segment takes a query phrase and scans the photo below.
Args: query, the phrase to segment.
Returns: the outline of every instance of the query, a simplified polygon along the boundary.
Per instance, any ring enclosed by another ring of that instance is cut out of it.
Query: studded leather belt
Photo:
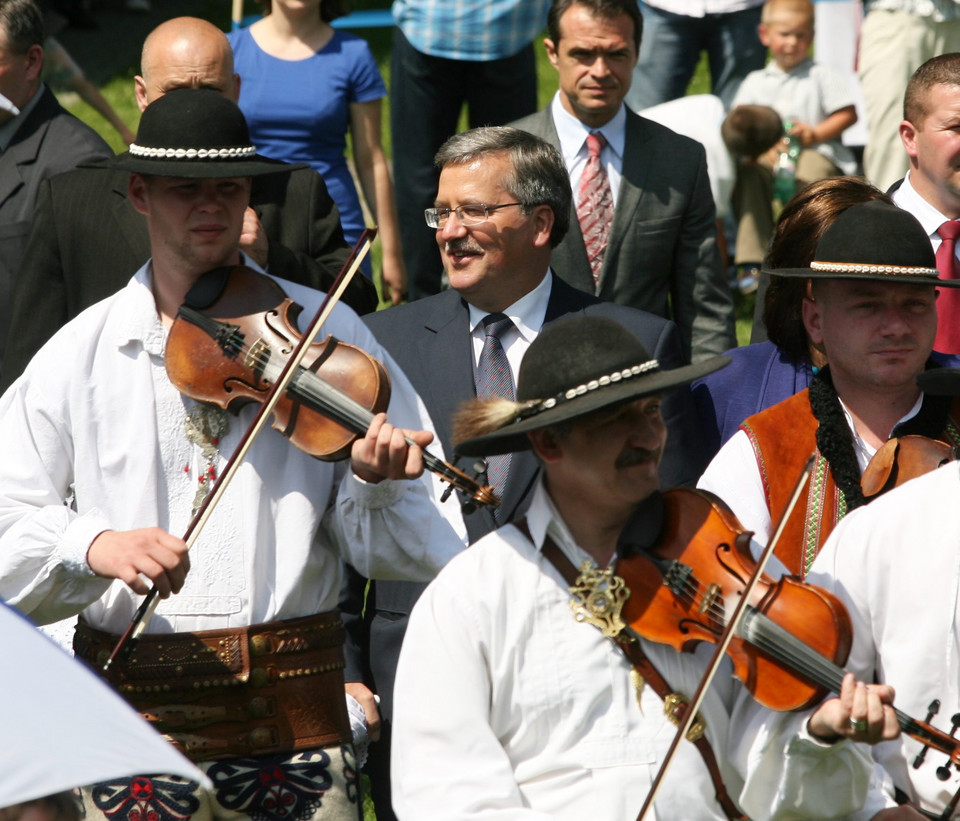
[[[283,753],[347,742],[351,736],[343,685],[343,626],[337,611],[314,616],[233,629],[187,633],[141,635],[124,658],[117,658],[105,678],[159,731],[193,762]],[[93,628],[80,619],[74,639],[75,654],[100,669],[119,637]]]

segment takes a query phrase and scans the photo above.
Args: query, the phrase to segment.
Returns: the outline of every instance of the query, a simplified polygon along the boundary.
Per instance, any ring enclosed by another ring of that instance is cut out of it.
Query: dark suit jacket
[[[705,153],[701,144],[627,110],[625,151],[619,195],[599,282],[595,287],[573,202],[570,231],[552,253],[551,266],[557,274],[575,287],[607,300],[673,319],[679,327],[685,356],[698,360],[736,347],[733,301],[716,245],[715,210],[708,178]],[[561,145],[549,107],[511,124],[540,137],[558,149]]]
[[[61,107],[50,90],[45,87],[36,105],[18,128],[6,150],[0,156],[0,356],[12,317],[12,292],[20,274],[26,241],[41,184],[49,177],[74,168],[76,164],[113,156],[110,147],[90,128]]]
[[[475,397],[472,351],[467,304],[452,290],[365,317],[366,323],[403,369],[428,408],[446,455],[452,454],[452,413],[462,402]],[[362,680],[381,696],[381,711],[388,719],[392,714],[393,676],[408,615],[425,585],[408,582],[375,582],[367,595],[365,623],[359,619],[366,580],[349,570],[341,605],[349,629],[347,680]],[[573,288],[554,276],[544,324],[582,314],[612,318],[631,330],[666,369],[684,364],[675,323],[648,313],[602,301]],[[705,466],[691,395],[685,390],[665,396],[663,412],[669,433],[668,444],[660,470],[663,486],[694,483]],[[513,454],[500,515],[502,523],[525,513],[538,468],[531,452]],[[497,527],[491,511],[483,509],[464,517],[471,543]]]
[[[14,299],[14,318],[0,376],[0,386],[4,389],[21,373],[38,348],[61,326],[84,309],[120,289],[151,255],[145,216],[137,212],[127,198],[129,173],[105,169],[81,168],[45,181],[40,193]],[[339,220],[339,214],[321,176],[311,169],[254,177],[250,200],[269,239],[268,270],[278,277],[320,289],[328,286],[349,255]],[[343,300],[360,313],[376,310],[377,300],[374,285],[360,274],[354,278]]]

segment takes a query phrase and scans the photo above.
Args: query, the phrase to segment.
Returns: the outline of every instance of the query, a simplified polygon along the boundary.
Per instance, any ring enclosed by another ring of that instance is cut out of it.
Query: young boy
[[[813,61],[808,55],[814,36],[814,12],[811,0],[766,0],[758,32],[761,41],[770,51],[771,60],[765,68],[748,74],[734,99],[734,106],[747,104],[771,106],[788,126],[786,136],[796,138],[802,150],[797,160],[796,175],[798,187],[825,177],[856,172],[856,162],[850,150],[839,141],[842,132],[857,121],[852,88],[842,75]],[[763,213],[750,213],[756,200],[753,178],[762,176],[771,192],[773,171],[779,152],[788,148],[785,141],[758,161],[759,174],[750,174],[751,182],[741,176],[734,197],[734,206],[740,220],[735,261],[740,266],[758,264],[763,257],[774,226],[769,196],[759,199]]]

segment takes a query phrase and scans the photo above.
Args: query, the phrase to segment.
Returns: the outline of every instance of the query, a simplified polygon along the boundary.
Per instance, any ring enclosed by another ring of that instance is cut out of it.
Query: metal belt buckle
[[[674,692],[664,697],[664,711],[666,715],[675,726],[679,727],[682,720],[682,708],[689,704],[689,699],[680,693]],[[705,730],[705,722],[699,712],[688,729],[686,736],[687,740],[694,743],[698,741],[703,737]]]
[[[614,575],[612,568],[599,569],[588,561],[584,561],[579,568],[580,575],[570,589],[571,596],[570,605],[576,621],[590,624],[599,628],[605,637],[615,638],[626,626],[621,617],[622,608],[630,593],[622,578]]]

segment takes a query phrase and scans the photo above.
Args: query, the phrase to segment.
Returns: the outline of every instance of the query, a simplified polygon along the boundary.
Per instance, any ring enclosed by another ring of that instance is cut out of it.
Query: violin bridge
[[[714,607],[720,598],[723,589],[716,583],[711,583],[708,587],[702,599],[698,608],[698,612],[702,615],[712,613]]]
[[[270,356],[270,349],[268,344],[263,339],[259,339],[250,346],[250,347],[244,358],[244,365],[255,373],[262,375],[265,369]]]
[[[690,700],[681,693],[675,692],[664,697],[664,713],[675,726],[679,727],[685,717],[686,707]],[[686,735],[687,740],[694,743],[700,740],[705,732],[705,723],[699,712],[688,729]]]
[[[626,626],[621,617],[622,609],[630,593],[623,580],[614,574],[612,568],[599,569],[588,560],[581,564],[576,582],[569,587],[571,595],[570,606],[577,622],[585,622],[599,628],[605,637],[615,638]]]

